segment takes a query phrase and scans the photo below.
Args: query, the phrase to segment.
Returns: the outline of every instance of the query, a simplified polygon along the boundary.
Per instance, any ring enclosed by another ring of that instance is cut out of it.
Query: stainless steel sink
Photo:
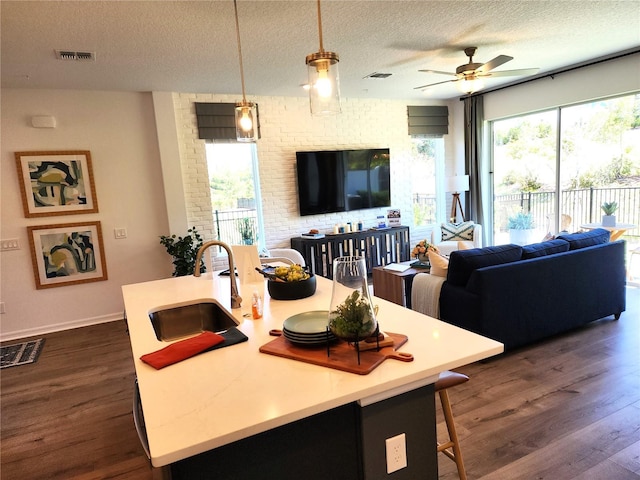
[[[220,332],[239,324],[234,317],[214,301],[200,301],[193,304],[179,306],[162,309],[149,314],[157,339],[163,341],[171,341],[201,333],[205,331]]]

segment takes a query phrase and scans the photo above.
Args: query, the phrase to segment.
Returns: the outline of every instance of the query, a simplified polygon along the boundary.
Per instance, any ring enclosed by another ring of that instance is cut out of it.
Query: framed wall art
[[[89,151],[36,151],[32,152],[15,152],[25,217],[41,217],[57,215],[92,213],[98,212],[98,208],[92,171],[91,156]]]
[[[27,227],[36,284],[36,288],[40,289],[84,283],[107,280],[107,274],[101,227],[100,222],[92,222],[34,226]]]

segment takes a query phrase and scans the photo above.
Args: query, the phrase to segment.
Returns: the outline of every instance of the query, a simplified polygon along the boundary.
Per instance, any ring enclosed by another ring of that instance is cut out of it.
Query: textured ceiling
[[[324,49],[339,53],[342,97],[413,99],[424,98],[454,98],[460,95],[452,82],[421,93],[413,87],[450,79],[444,75],[417,72],[420,68],[454,72],[457,66],[468,62],[462,51],[467,46],[478,46],[475,62],[485,63],[501,53],[515,58],[495,70],[506,70],[539,67],[541,73],[640,47],[640,0],[611,1],[479,0],[472,1],[322,0]],[[1,74],[3,87],[143,91],[170,91],[196,93],[240,94],[241,90],[232,1],[1,1]],[[247,95],[304,96],[300,84],[306,83],[305,55],[319,50],[316,2],[311,0],[263,1],[238,0],[238,5]],[[97,52],[95,62],[60,61],[55,58],[54,49]],[[487,80],[488,88],[522,79],[516,76]],[[374,72],[392,73],[387,79],[364,78]]]

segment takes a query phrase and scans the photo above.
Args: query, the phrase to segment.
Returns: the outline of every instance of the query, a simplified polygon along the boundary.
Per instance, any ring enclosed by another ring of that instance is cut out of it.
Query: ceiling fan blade
[[[513,76],[517,76],[532,75],[538,72],[540,68],[530,68],[528,69],[507,70],[503,71],[491,72],[480,75],[480,76],[485,77],[494,77]]]
[[[476,69],[476,73],[485,73],[499,66],[512,60],[514,57],[503,55],[499,55],[493,59]]]
[[[425,89],[425,88],[433,86],[438,85],[445,83],[454,82],[458,81],[458,79],[453,79],[455,80],[448,80],[440,82],[429,84],[417,87],[414,87],[414,89]]]
[[[430,73],[446,75],[452,76],[456,76],[456,74],[455,73],[442,71],[426,69],[422,69],[417,71],[420,71],[418,72]]]

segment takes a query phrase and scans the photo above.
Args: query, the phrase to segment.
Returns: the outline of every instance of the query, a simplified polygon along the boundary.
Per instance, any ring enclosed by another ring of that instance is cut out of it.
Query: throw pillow
[[[441,226],[441,233],[442,241],[473,241],[474,222],[469,221],[458,224],[453,224],[443,223]]]
[[[547,233],[544,237],[542,241],[543,242],[544,242],[556,239],[555,238],[555,237],[551,232],[547,232]]]
[[[470,244],[469,241],[458,241],[457,247],[458,245],[458,250],[467,250],[475,247],[472,245],[474,244]]]
[[[430,274],[435,276],[446,277],[447,275],[449,260],[443,256],[429,249],[428,254],[429,261],[431,265]]]

